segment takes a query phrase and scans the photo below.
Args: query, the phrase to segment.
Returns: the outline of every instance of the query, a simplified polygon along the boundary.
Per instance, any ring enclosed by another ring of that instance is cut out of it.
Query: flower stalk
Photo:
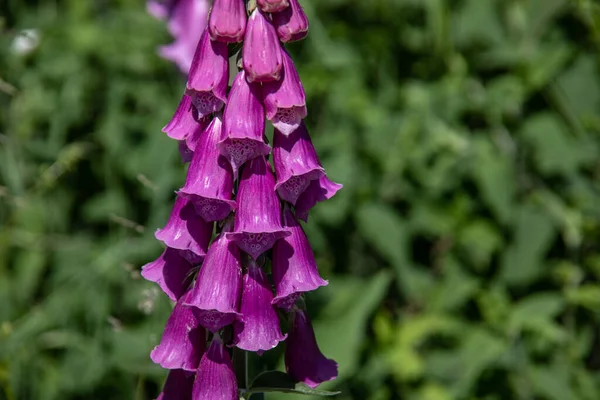
[[[171,371],[159,399],[225,400],[264,399],[261,390],[292,392],[315,388],[321,383],[337,377],[337,363],[321,353],[302,297],[328,283],[320,275],[311,246],[299,220],[307,221],[310,210],[320,202],[330,198],[342,187],[328,178],[310,138],[305,119],[308,114],[301,78],[284,43],[305,38],[309,22],[297,0],[216,0],[209,15],[204,14],[198,22],[204,27],[195,40],[196,44],[183,97],[172,119],[162,130],[177,142],[184,162],[190,162],[185,183],[176,193],[177,197],[169,220],[155,235],[166,248],[158,259],[144,266],[142,276],[158,285],[176,303],[160,342],[152,352],[152,361]],[[286,378],[278,385],[253,387],[249,378],[248,359],[250,353],[261,354],[284,344],[286,372],[274,372]],[[191,10],[200,0],[151,0],[152,10]],[[232,85],[228,88],[230,57],[238,57],[238,70]],[[275,127],[271,146],[264,133],[267,122]],[[239,43],[238,55],[228,53],[228,43]],[[281,319],[287,320],[288,329],[282,329]]]

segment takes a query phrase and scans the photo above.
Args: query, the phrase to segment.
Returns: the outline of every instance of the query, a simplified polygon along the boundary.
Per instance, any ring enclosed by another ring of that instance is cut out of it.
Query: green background
[[[345,185],[335,198],[316,207],[306,228],[321,271],[331,285],[307,296],[322,352],[338,361],[340,378],[321,387],[343,391],[338,399],[480,400],[599,400],[600,385],[600,4],[591,0],[303,0],[312,25],[308,39],[289,45],[308,95],[309,128],[329,177]],[[165,374],[147,356],[160,337],[171,305],[155,286],[139,277],[140,266],[156,258],[162,250],[152,233],[166,222],[175,191],[186,179],[175,143],[160,132],[178,103],[185,82],[174,66],[156,55],[157,46],[171,41],[164,24],[147,15],[143,0],[3,0],[0,11],[0,399],[149,399],[157,395]],[[38,29],[41,43],[33,52],[19,55],[11,45],[23,29]],[[279,365],[280,348],[254,361],[254,370]],[[297,399],[286,395],[267,395],[267,399]]]

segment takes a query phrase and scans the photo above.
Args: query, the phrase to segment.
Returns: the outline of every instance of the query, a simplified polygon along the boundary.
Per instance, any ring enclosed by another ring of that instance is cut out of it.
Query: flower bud
[[[243,66],[247,76],[248,82],[265,82],[279,80],[283,63],[282,58],[280,44],[276,31],[272,24],[262,11],[256,8],[250,16],[247,24],[242,53]]]
[[[283,42],[297,41],[305,38],[308,33],[309,22],[298,0],[289,0],[290,6],[282,11],[272,15],[273,24],[280,39]]]
[[[209,28],[210,34],[213,40],[230,43],[243,41],[246,25],[246,8],[243,0],[214,0],[209,18]]]

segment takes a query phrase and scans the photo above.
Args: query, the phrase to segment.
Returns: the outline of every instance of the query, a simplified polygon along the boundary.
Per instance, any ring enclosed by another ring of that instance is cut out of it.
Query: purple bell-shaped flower
[[[165,227],[156,231],[155,237],[167,246],[171,248],[180,250],[181,255],[193,264],[199,264],[204,258],[208,249],[209,243],[212,237],[213,227],[213,222],[207,222],[195,213],[193,204],[181,197],[177,197],[169,219]]]
[[[233,178],[231,167],[225,158],[220,155],[217,146],[221,136],[222,128],[222,121],[220,115],[216,115],[210,124],[200,137],[189,169],[185,185],[178,191],[178,195],[189,200],[194,206],[197,214],[206,221],[215,221],[224,219],[236,207],[236,203],[232,200]]]
[[[171,300],[176,301],[185,293],[190,283],[190,273],[193,267],[181,254],[178,249],[167,248],[158,259],[143,266],[141,274],[146,280],[157,283],[162,290]]]
[[[284,135],[276,129],[274,132],[273,149],[273,161],[277,178],[276,190],[281,198],[295,205],[298,199],[309,186],[312,181],[317,180],[324,176],[325,172],[320,163],[304,122],[298,129],[289,135]]]
[[[238,387],[230,356],[222,341],[218,335],[215,335],[208,349],[203,355],[198,369],[193,387],[193,394],[192,398],[195,400],[239,400]]]
[[[155,347],[150,356],[153,362],[166,369],[181,369],[189,371],[195,371],[198,367],[203,352],[205,347],[206,335],[205,329],[200,326],[191,309],[183,305],[183,300],[180,300],[175,306],[167,322],[159,345]]]
[[[269,13],[278,12],[283,10],[287,8],[289,4],[287,0],[257,0],[257,4],[260,9],[265,12]]]
[[[302,382],[313,388],[324,382],[337,378],[337,364],[334,360],[328,359],[323,355],[318,347],[314,332],[310,321],[305,311],[295,308],[290,315],[291,321],[291,325],[288,339],[286,343],[286,347],[284,360],[288,374],[297,381]]]
[[[269,154],[271,148],[264,141],[265,114],[261,100],[260,85],[246,82],[244,71],[240,71],[234,80],[224,112],[223,131],[223,138],[219,144],[219,150],[230,162],[235,173],[246,162],[256,157],[261,157]]]
[[[288,135],[295,131],[300,126],[302,119],[307,116],[307,112],[305,94],[298,74],[291,58],[287,52],[282,49],[283,64],[283,68],[280,81],[264,82],[263,89],[264,103],[267,117],[281,133]]]
[[[303,293],[314,290],[329,283],[320,277],[310,244],[303,230],[290,209],[286,207],[283,213],[283,226],[290,230],[291,235],[276,242],[273,248],[272,269],[272,274],[276,290],[276,296],[272,303],[287,311],[293,306],[299,296]]]
[[[198,119],[220,110],[226,101],[226,94],[229,75],[228,50],[227,43],[211,40],[207,27],[202,35],[198,44],[189,73],[186,89],[186,93],[192,97],[192,103],[196,109],[198,114]]]
[[[260,354],[277,346],[279,342],[284,340],[287,336],[282,334],[277,313],[272,304],[273,296],[270,285],[262,268],[258,266],[254,260],[250,260],[243,281],[242,299],[240,309],[241,316],[237,318],[234,324],[234,343],[238,348]]]
[[[281,226],[281,206],[275,191],[275,180],[270,166],[264,157],[258,157],[250,161],[244,168],[237,196],[239,206],[235,216],[235,225],[234,232],[225,235],[235,242],[240,248],[254,259],[272,247],[276,240],[290,235],[290,232]]]
[[[319,202],[326,200],[334,196],[343,186],[330,180],[326,175],[325,175],[318,179],[311,181],[309,185],[303,193],[301,194],[296,202],[295,207],[296,217],[306,222],[308,221],[308,211]]]
[[[225,233],[221,233],[211,246],[200,270],[193,289],[185,299],[185,304],[191,307],[200,324],[210,331],[215,332],[232,323],[239,314],[238,310],[242,286],[242,274],[239,249],[230,240],[225,237]]]

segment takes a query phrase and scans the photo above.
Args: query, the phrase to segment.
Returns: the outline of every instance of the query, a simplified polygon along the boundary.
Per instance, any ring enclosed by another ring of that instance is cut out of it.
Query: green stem
[[[244,391],[248,389],[248,356],[246,352],[234,346],[233,355],[233,362],[234,370],[238,384],[238,388]]]

